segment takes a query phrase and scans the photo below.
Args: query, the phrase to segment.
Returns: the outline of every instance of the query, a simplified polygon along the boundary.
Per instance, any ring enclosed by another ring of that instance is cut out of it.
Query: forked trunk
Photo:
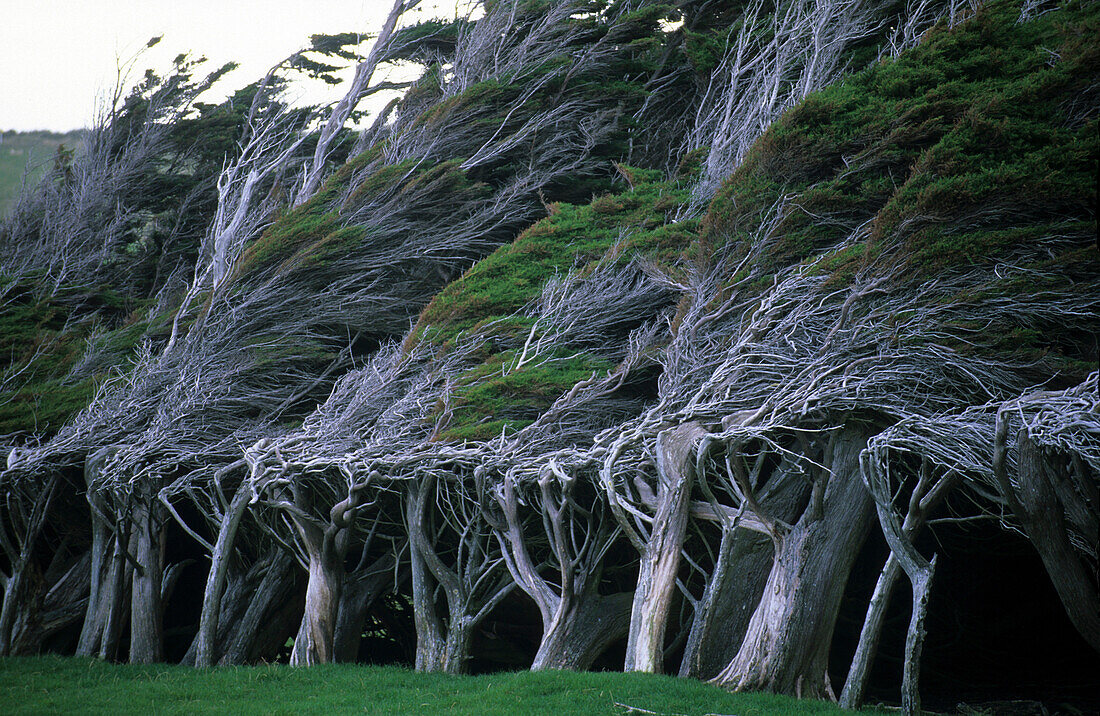
[[[762,690],[804,697],[823,698],[830,695],[826,672],[827,658],[840,603],[853,562],[869,530],[872,517],[872,501],[860,477],[858,457],[866,442],[866,437],[850,430],[834,438],[830,474],[823,490],[818,486],[808,508],[794,528],[777,538],[775,557],[761,600],[754,613],[738,653],[714,681],[733,690]]]
[[[665,632],[675,586],[688,519],[692,484],[694,477],[694,451],[697,441],[707,432],[699,423],[690,422],[660,433],[657,439],[657,504],[650,534],[641,558],[636,590],[633,602],[624,670],[628,671],[661,672]]]

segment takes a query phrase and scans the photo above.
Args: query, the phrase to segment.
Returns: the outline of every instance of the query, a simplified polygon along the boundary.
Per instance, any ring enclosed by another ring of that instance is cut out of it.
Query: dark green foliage
[[[729,247],[736,252],[759,248],[755,270],[765,275],[799,262],[810,262],[862,225],[868,224],[860,243],[817,262],[813,270],[829,272],[835,285],[844,285],[859,271],[903,265],[907,279],[918,282],[943,273],[1010,260],[1026,266],[1054,262],[1063,281],[1070,261],[1098,268],[1095,257],[1081,257],[1074,248],[1095,235],[1095,169],[1099,150],[1094,79],[1100,72],[1096,43],[1081,40],[1100,31],[1095,4],[1070,3],[1065,10],[1019,24],[1017,4],[993,1],[955,29],[937,26],[921,45],[895,60],[881,62],[807,98],[768,129],[715,199],[705,222],[709,244]],[[1036,326],[985,327],[983,350],[995,355],[1010,348],[1016,356],[1045,357],[1054,339]],[[1028,250],[1040,237],[1065,236],[1067,253],[1053,256]],[[767,213],[781,206],[778,220],[766,238],[754,235]],[[1006,285],[988,289],[1003,296],[1025,287]],[[1068,364],[1079,364],[1078,358],[1066,354]],[[991,338],[1014,335],[1009,343]]]
[[[502,247],[443,289],[425,309],[409,341],[428,340],[447,348],[471,330],[490,331],[499,345],[523,344],[532,329],[532,320],[511,318],[538,297],[546,281],[575,269],[584,273],[605,262],[623,263],[640,256],[673,269],[695,236],[695,222],[668,223],[672,215],[689,199],[686,188],[675,182],[658,181],[659,173],[622,166],[619,171],[634,185],[630,190],[601,196],[582,206],[560,203],[550,206],[551,215],[525,231],[513,244]],[[513,347],[487,353],[482,363],[459,376],[449,427],[442,437],[449,439],[488,439],[525,426],[576,383],[615,368],[609,361],[564,346],[516,370],[522,351]],[[534,337],[542,334],[536,327]]]

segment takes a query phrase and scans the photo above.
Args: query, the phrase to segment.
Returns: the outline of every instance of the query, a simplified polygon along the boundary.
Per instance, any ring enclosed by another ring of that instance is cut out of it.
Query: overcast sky
[[[100,98],[114,86],[118,61],[129,59],[153,36],[164,35],[163,41],[140,59],[134,73],[138,78],[146,67],[166,71],[175,55],[188,51],[208,57],[210,70],[231,59],[242,67],[223,82],[226,92],[263,76],[269,67],[307,44],[310,34],[377,30],[383,22],[393,0],[1,0],[0,5],[0,130],[70,130],[90,124]],[[450,9],[429,13],[453,15],[455,0],[424,0],[425,7],[437,5]]]

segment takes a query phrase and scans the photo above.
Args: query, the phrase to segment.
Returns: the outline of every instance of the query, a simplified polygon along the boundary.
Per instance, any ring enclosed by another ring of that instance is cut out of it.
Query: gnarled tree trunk
[[[624,670],[629,671],[660,672],[662,668],[664,637],[688,521],[691,491],[695,471],[694,460],[696,443],[707,432],[699,423],[690,422],[660,433],[657,438],[657,505],[650,534],[641,558],[637,586],[633,602]]]
[[[861,545],[871,527],[872,501],[860,478],[859,455],[868,438],[862,431],[847,429],[833,439],[829,476],[819,476],[809,506],[790,531],[776,536],[774,562],[762,595],[737,654],[714,681],[734,690],[761,690],[807,697],[826,697],[829,692],[826,673],[828,652],[847,578]]]

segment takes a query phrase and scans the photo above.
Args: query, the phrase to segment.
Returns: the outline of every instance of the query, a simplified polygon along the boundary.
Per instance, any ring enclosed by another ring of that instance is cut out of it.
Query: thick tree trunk
[[[343,564],[336,556],[319,547],[310,551],[309,572],[303,617],[294,644],[290,664],[304,666],[334,661],[334,635],[344,576]]]
[[[155,663],[163,660],[163,640],[161,595],[163,574],[164,528],[162,509],[153,496],[147,496],[134,508],[134,538],[136,566],[134,570],[130,614],[130,663]]]
[[[641,556],[637,586],[633,602],[624,669],[628,671],[661,672],[665,632],[687,526],[692,484],[694,477],[694,452],[697,441],[707,433],[699,423],[690,422],[662,432],[657,437],[657,505],[650,534],[644,552]]]
[[[770,538],[763,532],[747,529],[742,522],[740,527],[724,530],[715,567],[704,593],[696,605],[679,672],[680,676],[702,679],[711,679],[721,672],[737,654],[757,604],[761,599],[773,559],[773,550]],[[770,517],[787,523],[795,521],[805,506],[810,489],[806,481],[792,474],[793,468],[788,462],[780,465],[758,496],[757,501]]]
[[[1100,593],[1096,579],[1070,544],[1066,505],[1059,498],[1058,481],[1069,481],[1070,470],[1083,471],[1089,469],[1082,460],[1073,465],[1065,457],[1047,454],[1025,431],[1019,431],[1018,485],[1010,505],[1043,562],[1069,618],[1079,632],[1096,651],[1100,652]],[[1079,493],[1091,487],[1095,490],[1096,479],[1088,475],[1076,475],[1083,490],[1062,492],[1071,500],[1089,503],[1088,499]],[[1089,522],[1085,538],[1092,541],[1092,549],[1097,550],[1096,514],[1089,514],[1086,506],[1085,521]],[[1095,506],[1097,499],[1094,495],[1091,501]]]
[[[851,429],[834,438],[830,474],[823,490],[818,486],[804,515],[790,531],[778,537],[774,562],[761,599],[754,613],[738,653],[714,681],[734,690],[762,690],[804,697],[826,697],[828,692],[826,671],[828,651],[848,575],[860,547],[870,528],[873,504],[861,480],[858,459],[867,437]]]
[[[209,667],[216,663],[220,656],[217,652],[215,642],[218,631],[222,599],[224,594],[229,564],[234,551],[235,540],[241,520],[247,509],[250,493],[246,483],[241,484],[224,516],[211,557],[211,566],[207,579],[200,616],[199,628],[194,647],[194,666],[201,668]]]
[[[124,624],[128,616],[129,601],[124,598],[131,584],[133,568],[126,558],[126,553],[129,535],[116,533],[114,553],[112,557],[113,563],[109,583],[103,596],[105,611],[105,616],[98,658],[113,661],[117,658]]]
[[[437,585],[426,564],[419,540],[412,537],[414,531],[421,522],[424,510],[422,490],[411,488],[406,504],[406,518],[410,533],[410,569],[415,629],[417,637],[415,664],[416,671],[421,672],[439,671],[445,649],[443,626],[436,612],[434,597]]]
[[[753,613],[753,607],[761,598],[772,560],[771,542],[766,536],[745,530],[734,529],[723,534],[715,567],[704,593],[696,605],[678,676],[687,678],[710,679],[717,675],[736,654]]]
[[[557,612],[552,622],[544,627],[543,636],[531,667],[532,670],[554,669],[571,670],[585,670],[613,643],[627,634],[633,600],[631,592],[605,596],[596,594],[584,595],[573,601],[571,608]]]
[[[110,580],[112,562],[111,557],[112,544],[108,526],[97,514],[93,507],[92,514],[92,537],[89,596],[86,608],[83,624],[76,651],[76,656],[91,656],[97,653],[104,626],[106,614],[102,597],[105,592],[104,586]]]
[[[334,657],[336,662],[351,663],[357,661],[364,623],[368,612],[378,598],[392,586],[394,559],[393,555],[387,554],[376,561],[369,567],[354,574],[347,575],[344,582],[336,620],[334,639]]]

